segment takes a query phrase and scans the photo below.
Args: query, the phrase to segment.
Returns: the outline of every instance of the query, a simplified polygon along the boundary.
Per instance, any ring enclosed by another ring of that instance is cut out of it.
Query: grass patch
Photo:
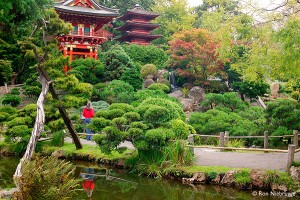
[[[116,151],[116,150],[111,152],[110,154],[106,154],[102,152],[98,146],[92,145],[83,145],[83,149],[76,150],[75,144],[65,143],[64,146],[60,147],[44,146],[43,149],[43,153],[48,154],[48,155],[54,152],[55,151],[60,150],[64,151],[66,157],[69,158],[77,157],[80,158],[85,158],[89,160],[101,161],[102,160],[112,161],[114,160],[125,159],[133,156],[137,154],[134,150],[130,150],[126,149],[125,151],[121,152]]]
[[[266,170],[265,179],[264,177],[265,186],[269,186],[271,183],[274,184],[282,185],[286,185],[289,190],[292,189],[292,190],[295,189],[296,186],[292,178],[286,172],[282,172],[274,170]]]
[[[299,167],[300,167],[300,161],[294,161],[292,164],[292,166]],[[0,145],[1,147],[1,143]]]
[[[234,175],[235,182],[241,184],[247,184],[251,183],[250,172],[251,171],[246,170],[242,170],[238,172]]]
[[[188,166],[186,167],[182,167],[181,169],[186,172],[189,173],[193,173],[200,172],[208,174],[212,172],[221,173],[225,173],[229,171],[230,170],[241,170],[237,168],[224,167],[222,166]],[[244,167],[243,171],[246,171],[250,173],[251,169],[245,168]]]

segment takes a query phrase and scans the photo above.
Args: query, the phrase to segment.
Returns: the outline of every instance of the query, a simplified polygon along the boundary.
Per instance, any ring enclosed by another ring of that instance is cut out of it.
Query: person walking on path
[[[83,110],[82,116],[86,119],[84,121],[85,125],[89,124],[91,120],[94,116],[94,110],[92,106],[92,104],[89,100],[86,106]],[[90,129],[86,127],[85,130],[86,130],[86,134],[93,134],[91,130]],[[92,135],[87,135],[86,138],[88,140],[92,140]]]

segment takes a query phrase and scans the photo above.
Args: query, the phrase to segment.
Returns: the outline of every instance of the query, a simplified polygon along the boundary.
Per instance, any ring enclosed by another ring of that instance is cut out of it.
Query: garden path
[[[203,149],[195,148],[194,151],[196,158],[196,164],[202,166],[222,166],[236,168],[246,168],[257,169],[274,170],[278,170],[285,171],[287,163],[287,153],[258,153],[230,152],[221,152],[218,150],[207,149]],[[126,141],[119,146],[125,146],[131,149],[135,149],[131,142]],[[88,141],[84,139],[80,139],[83,145],[86,144],[96,145],[96,143],[92,141]],[[295,153],[295,160],[298,161],[300,160],[300,153]],[[68,142],[72,142],[71,138],[66,138],[65,141]]]

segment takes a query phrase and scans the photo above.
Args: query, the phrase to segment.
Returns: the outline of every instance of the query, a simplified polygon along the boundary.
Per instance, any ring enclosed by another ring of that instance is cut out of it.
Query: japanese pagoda
[[[69,56],[71,61],[77,58],[91,58],[98,59],[98,54],[97,50],[100,44],[112,37],[112,35],[102,27],[108,23],[118,16],[118,10],[109,8],[103,6],[98,4],[95,0],[64,0],[56,3],[54,7],[60,18],[67,22],[72,23],[73,29],[70,33],[65,35],[61,35],[57,37],[59,43],[59,47],[62,52],[64,56]],[[65,67],[64,71],[68,71],[68,67]]]
[[[122,31],[123,35],[119,38],[117,40],[124,42],[142,45],[148,45],[152,42],[151,41],[160,37],[162,36],[158,35],[152,35],[150,32],[155,29],[159,27],[159,25],[150,23],[150,21],[158,17],[159,15],[155,13],[148,11],[147,11],[137,4],[133,9],[127,11],[124,16],[120,17],[119,16],[119,20],[124,21],[126,21],[125,25],[118,28],[117,29],[117,30]]]

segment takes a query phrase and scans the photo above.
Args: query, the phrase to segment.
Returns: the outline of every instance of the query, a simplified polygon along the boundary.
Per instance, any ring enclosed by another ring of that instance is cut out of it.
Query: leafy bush
[[[101,130],[107,126],[111,125],[110,124],[110,120],[108,120],[102,117],[101,118],[95,117],[93,119],[92,117],[91,123],[86,126],[91,129],[93,132],[98,133],[96,132],[101,132]]]
[[[182,121],[183,120],[171,120],[168,125],[174,133],[176,139],[187,139],[187,137],[191,134],[196,134],[196,132],[194,128],[190,125]]]
[[[19,125],[23,125],[32,126],[33,124],[33,119],[30,117],[17,117],[12,120],[7,122],[6,124],[8,127],[9,128]]]
[[[18,88],[13,88],[10,93],[14,95],[20,95],[20,92]]]
[[[155,65],[153,64],[147,64],[143,66],[142,67],[140,72],[142,77],[145,78],[149,75],[155,75],[157,73],[157,69]]]
[[[3,98],[2,103],[4,105],[10,105],[14,107],[16,107],[20,104],[22,100],[20,96],[11,94],[5,94]]]
[[[133,86],[134,90],[136,91],[140,89],[142,89],[143,80],[140,74],[140,69],[137,67],[133,67],[128,69],[122,74],[121,79],[121,80],[128,83],[132,86]]]
[[[114,109],[112,110],[101,110],[95,113],[95,117],[102,117],[106,119],[112,119],[123,116],[125,113],[126,112],[120,109]]]
[[[154,122],[155,118],[160,118],[160,122],[159,120],[158,123],[164,123],[169,121],[173,119],[180,119],[184,121],[185,119],[185,115],[183,111],[182,106],[177,103],[171,101],[167,99],[157,98],[149,98],[145,100],[136,108],[137,112],[144,118],[147,111],[151,108],[151,113],[150,110],[147,114],[147,120]],[[161,115],[163,114],[164,117],[156,116],[154,115],[155,113]],[[159,112],[159,110],[166,112],[164,113],[157,113],[155,112]],[[159,106],[157,107],[152,107],[154,106]],[[157,108],[160,107],[162,108]]]
[[[32,97],[36,96],[36,97],[40,95],[41,91],[41,87],[37,86],[30,86],[26,85],[22,88],[24,89],[24,94],[28,96],[28,97]]]
[[[292,135],[293,130],[288,130],[287,127],[279,126],[281,127],[278,127],[275,131],[271,133],[271,136],[277,136],[288,135]],[[283,146],[287,145],[284,143],[284,139],[282,138],[270,138],[270,144],[275,147],[278,146],[282,146],[285,145]]]
[[[155,105],[153,105],[148,107],[147,107],[146,111],[143,116],[143,119],[148,123],[157,125],[158,124],[162,124],[167,122],[171,120],[172,118],[172,114],[170,110],[164,107],[159,106]],[[145,109],[142,107],[140,107],[140,109]]]
[[[123,81],[117,80],[113,80],[105,89],[101,94],[101,95],[104,99],[106,101],[109,103],[131,103],[134,90],[134,89],[130,84]]]
[[[40,199],[60,199],[62,200],[71,199],[76,196],[76,192],[78,188],[79,184],[79,180],[74,180],[73,176],[75,168],[69,163],[65,161],[60,161],[53,157],[45,158],[41,158],[39,157],[29,162],[25,162],[22,167],[22,178],[20,179],[16,178],[15,180],[19,187],[19,191],[15,194],[15,198],[20,199],[31,199],[35,200]]]
[[[64,142],[63,139],[64,141],[64,135],[62,131],[59,131],[52,134],[51,144],[50,142],[51,146],[53,146],[59,147],[63,146]]]
[[[17,109],[10,106],[0,106],[0,112],[6,112],[4,113],[15,114],[17,111]]]
[[[7,120],[7,118],[11,115],[8,113],[4,112],[0,112],[0,122],[3,122]]]
[[[134,110],[134,107],[128,104],[124,103],[114,103],[110,105],[108,109],[110,110],[119,109],[120,109],[126,112],[130,112]]]
[[[134,96],[135,101],[132,104],[132,105],[137,106],[143,101],[149,98],[160,98],[165,99],[178,103],[180,105],[182,104],[175,98],[169,96],[164,92],[161,90],[152,90],[146,89],[144,90],[140,90],[135,93]]]
[[[29,117],[34,118],[36,117],[37,105],[35,104],[27,104],[26,106],[21,109],[17,111],[18,116],[22,117],[31,116]]]
[[[127,123],[131,123],[135,121],[139,121],[141,119],[141,115],[140,117],[139,113],[135,112],[128,112],[123,115],[123,117],[129,122]]]
[[[299,102],[300,100],[300,92],[298,91],[292,91],[291,96],[293,98]]]
[[[152,90],[161,90],[165,92],[165,93],[169,93],[170,91],[170,89],[167,85],[159,83],[153,83],[155,84],[151,84],[147,89]]]
[[[51,131],[56,132],[54,131],[59,131],[63,129],[64,129],[65,125],[64,121],[62,121],[64,120],[60,118],[60,119],[55,120],[48,123],[48,127],[49,127]]]
[[[122,46],[124,50],[135,63],[141,66],[146,64],[151,63],[157,66],[161,69],[162,68],[164,67],[167,60],[168,60],[168,56],[164,50],[162,48],[152,45],[145,46],[141,45],[132,44],[128,45],[127,44]]]
[[[160,149],[167,145],[168,141],[172,139],[174,139],[175,135],[173,131],[169,129],[161,128],[157,128],[159,129],[153,129],[146,131],[145,136],[145,140],[147,143],[147,149]]]
[[[10,128],[9,128],[5,134],[7,137],[9,141],[17,142],[21,137],[21,141],[22,140],[28,141],[30,137],[31,133],[31,129],[26,125],[16,125]]]
[[[241,184],[246,185],[244,184],[249,184],[251,183],[250,172],[251,171],[241,170],[243,171],[238,171],[238,172],[234,174],[234,178],[235,182]]]
[[[261,82],[251,82],[246,81],[242,82],[236,82],[232,83],[232,88],[236,91],[241,92],[239,93],[244,94],[251,98],[255,98],[258,96],[262,96],[267,93],[268,87],[269,89],[269,84]]]

